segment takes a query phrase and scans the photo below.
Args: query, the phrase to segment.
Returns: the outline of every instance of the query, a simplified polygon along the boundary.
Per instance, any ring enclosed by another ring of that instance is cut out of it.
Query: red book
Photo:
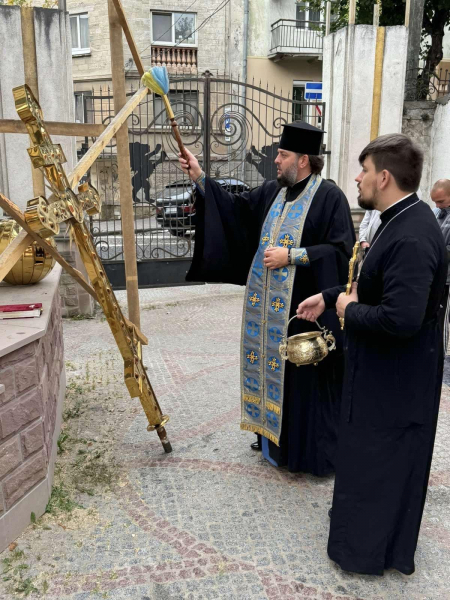
[[[32,304],[22,304],[4,305],[0,305],[0,319],[25,318],[40,317],[42,313],[42,303],[34,303]]]

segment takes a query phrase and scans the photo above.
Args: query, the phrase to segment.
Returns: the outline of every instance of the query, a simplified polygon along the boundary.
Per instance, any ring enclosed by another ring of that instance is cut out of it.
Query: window
[[[298,2],[296,6],[296,12],[297,28],[304,29],[316,29],[318,24],[320,23],[321,15],[320,11],[310,10],[308,2]]]
[[[71,40],[72,42],[72,55],[77,55],[90,53],[89,30],[88,13],[82,13],[84,14],[70,15]]]
[[[293,81],[293,100],[295,101],[304,102],[301,104],[292,104],[292,120],[300,120],[317,127],[321,128],[322,118],[322,101],[306,98],[307,94],[313,94],[315,90],[310,88],[306,89],[306,84],[309,83],[314,84],[314,83],[318,84],[321,82]],[[317,90],[317,93],[321,93],[321,90]]]
[[[293,101],[305,101],[305,83],[300,83],[294,82],[293,91]],[[293,121],[304,120],[304,110],[305,106],[301,104],[293,104],[292,109],[292,113],[293,111],[292,117]]]
[[[198,95],[197,91],[171,91],[168,95],[171,104],[178,124],[180,128],[187,127],[198,126]],[[155,125],[160,126],[164,125],[166,120],[166,114],[164,105],[161,97],[154,95],[154,114],[156,118]],[[183,117],[183,115],[187,113],[192,116]]]
[[[75,102],[75,121],[78,123],[94,123],[93,106],[93,101],[92,92],[74,92]]]
[[[191,46],[196,45],[196,13],[165,12],[152,12],[152,44],[160,43],[166,45],[182,44],[184,46]]]

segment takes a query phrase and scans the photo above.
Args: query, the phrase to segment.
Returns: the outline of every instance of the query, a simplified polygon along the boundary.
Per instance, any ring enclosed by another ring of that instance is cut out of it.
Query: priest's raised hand
[[[187,149],[185,149],[187,155],[189,159],[189,162],[182,157],[181,153],[178,154],[180,165],[184,173],[188,175],[194,182],[202,175],[202,170],[196,157]]]

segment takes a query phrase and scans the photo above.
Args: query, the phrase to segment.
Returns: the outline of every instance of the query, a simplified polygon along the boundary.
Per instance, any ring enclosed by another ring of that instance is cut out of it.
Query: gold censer
[[[314,364],[315,366],[328,355],[328,353],[336,348],[335,338],[326,328],[321,326],[316,320],[315,324],[319,327],[320,331],[307,332],[289,337],[283,337],[279,347],[280,356],[284,360],[288,360],[297,366]],[[288,326],[293,319],[298,318],[295,316],[288,321]]]

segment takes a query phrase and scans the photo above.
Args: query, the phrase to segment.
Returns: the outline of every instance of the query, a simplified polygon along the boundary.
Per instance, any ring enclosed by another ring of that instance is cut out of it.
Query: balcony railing
[[[271,42],[270,57],[279,54],[302,55],[321,55],[323,50],[323,34],[322,32],[324,23],[316,21],[303,21],[295,20],[281,19],[272,24],[271,29]]]
[[[423,68],[407,70],[406,75],[405,96],[405,100],[410,101],[435,100],[446,95],[450,95],[450,72],[446,69],[441,69],[433,71]]]
[[[178,70],[183,69],[197,69],[197,48],[173,47],[161,46],[153,45],[151,49],[151,60],[152,66],[166,66],[169,70],[174,69]]]

